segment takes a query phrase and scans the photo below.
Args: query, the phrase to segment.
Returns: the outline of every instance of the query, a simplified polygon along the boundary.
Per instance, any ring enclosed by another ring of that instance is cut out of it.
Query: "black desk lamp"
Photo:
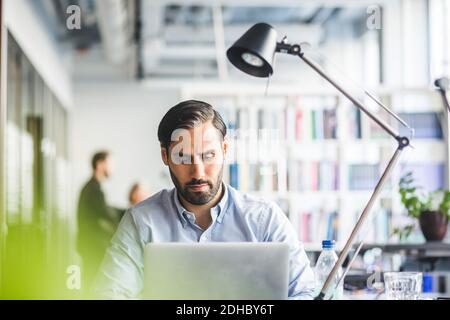
[[[352,245],[357,235],[368,216],[387,179],[398,160],[402,150],[410,144],[409,138],[400,136],[397,132],[381,119],[372,113],[360,102],[352,96],[331,78],[316,64],[305,56],[298,44],[288,44],[285,37],[281,42],[277,42],[277,32],[269,25],[265,23],[258,23],[252,27],[228,49],[227,56],[231,63],[240,70],[248,74],[258,77],[269,77],[273,72],[273,59],[276,52],[284,53],[297,56],[305,62],[352,102],[357,107],[373,120],[398,142],[398,146],[395,152],[378,182],[370,198],[357,222],[336,263],[326,280],[319,294],[315,299],[323,300],[330,288],[332,281],[348,255]],[[369,93],[369,96],[373,99],[399,121],[406,126],[408,125],[373,97]],[[342,281],[354,260],[353,258],[349,263],[346,269],[338,283]],[[362,246],[362,241],[353,256],[355,257]]]

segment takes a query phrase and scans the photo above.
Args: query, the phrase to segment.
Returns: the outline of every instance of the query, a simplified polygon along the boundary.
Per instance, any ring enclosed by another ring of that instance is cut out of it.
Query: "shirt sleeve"
[[[288,299],[310,299],[314,298],[315,283],[314,278],[314,273],[310,265],[310,262],[302,244],[298,239],[295,231],[290,221],[280,208],[273,202],[269,207],[268,213],[263,232],[263,241],[282,242],[289,244],[289,280]]]
[[[138,230],[130,210],[125,213],[125,214],[114,236],[111,241],[111,244],[106,253],[96,279],[94,289],[94,294],[96,298],[107,299],[134,299],[139,298],[142,290],[143,282],[143,251],[144,245],[139,236]]]
[[[115,208],[108,205],[106,201],[104,192],[100,189],[95,190],[94,200],[91,204],[94,208],[95,212],[98,212],[99,218],[106,222],[113,228],[106,231],[115,230],[121,217],[120,214],[120,209]]]

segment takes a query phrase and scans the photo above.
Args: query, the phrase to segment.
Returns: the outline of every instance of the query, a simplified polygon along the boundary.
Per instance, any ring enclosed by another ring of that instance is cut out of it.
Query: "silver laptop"
[[[187,299],[222,300],[237,299],[235,300],[287,299],[288,293],[288,263],[289,259],[288,244],[268,242],[262,243],[229,243],[170,243],[148,244],[145,248],[144,283],[143,298],[161,300],[165,299],[182,300]]]

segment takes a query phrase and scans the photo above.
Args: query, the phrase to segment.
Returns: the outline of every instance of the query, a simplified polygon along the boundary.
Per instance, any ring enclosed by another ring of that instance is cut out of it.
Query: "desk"
[[[386,300],[386,295],[383,293],[379,294],[361,291],[356,293],[344,292],[343,300]],[[421,296],[420,300],[436,300],[437,298],[443,296],[436,293],[422,293]]]
[[[379,248],[385,253],[397,253],[406,255],[411,256],[415,256],[419,258],[426,257],[432,257],[445,258],[450,257],[450,243],[436,242],[426,242],[428,243],[412,244],[364,244],[360,252],[364,252],[371,249],[375,248]]]

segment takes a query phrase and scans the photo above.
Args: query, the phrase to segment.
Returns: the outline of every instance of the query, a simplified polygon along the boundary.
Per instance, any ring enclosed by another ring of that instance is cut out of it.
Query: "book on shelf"
[[[316,211],[311,211],[301,212],[299,216],[298,223],[298,234],[299,240],[305,243],[319,243],[323,240],[328,239],[337,240],[339,224],[338,213],[336,210],[333,210],[328,212],[322,209]]]
[[[296,122],[295,125],[297,134],[296,136],[296,140],[297,142],[308,141],[312,139],[313,137],[313,130],[312,126],[313,122],[312,113],[310,109],[304,109],[306,110],[298,109],[297,110]]]
[[[348,110],[348,137],[351,139],[360,139],[362,138],[361,117],[361,110],[358,108],[352,105]]]
[[[304,114],[303,110],[296,110],[295,114],[295,118],[289,118],[288,121],[292,123],[292,119],[295,119],[294,128],[295,126],[295,140],[297,141],[301,141],[305,139],[305,131],[304,126],[302,126],[304,115]]]
[[[289,219],[291,219],[290,205],[288,199],[279,197],[276,197],[273,201],[275,202],[287,217]]]
[[[358,241],[362,241],[365,243],[387,243],[392,235],[392,210],[388,208],[376,206],[372,211],[368,219],[360,233]],[[353,222],[352,227],[356,224],[357,220],[362,213],[363,207],[354,212],[353,217]]]
[[[319,161],[318,182],[319,180],[318,186],[318,190],[338,190],[339,186],[339,180],[338,165],[336,162],[328,161]]]
[[[275,179],[274,176],[276,173],[273,169],[273,168],[272,164],[266,164],[268,163],[264,164],[260,164],[259,167],[257,178],[259,182],[258,184],[259,188],[258,192],[259,191],[266,193],[274,191],[278,191],[275,185],[274,184]]]
[[[289,171],[288,177],[289,181],[288,185],[289,191],[299,192],[308,191],[329,191],[338,190],[339,186],[339,168],[337,162],[333,161],[307,161],[298,160],[290,162]]]
[[[230,185],[244,192],[252,191],[256,192],[267,193],[277,192],[284,193],[287,191],[287,185],[286,168],[282,166],[282,161],[277,162],[259,163],[239,163],[235,162],[229,164],[229,169]]]
[[[310,232],[311,226],[311,222],[312,214],[309,212],[303,212],[305,213],[301,213],[299,219],[298,218],[299,224],[299,230],[298,234],[299,240],[305,243],[310,243],[312,238],[312,236]]]
[[[392,217],[392,210],[389,208],[380,207],[379,211],[375,212],[374,237],[373,243],[387,243],[391,237],[392,229],[391,223]]]
[[[397,115],[407,123],[414,129],[415,133],[414,138],[421,138],[442,139],[443,137],[442,127],[440,121],[440,114],[435,112],[404,112]],[[389,138],[388,133],[375,122],[370,120],[367,116],[363,115],[358,108],[353,107],[349,109],[349,137],[357,139],[368,138],[372,139]],[[374,113],[387,124],[392,124],[393,121],[391,116],[383,110],[380,110]],[[395,122],[398,127],[399,135],[409,137],[410,135],[410,130],[404,126],[397,122]]]
[[[235,129],[236,127],[236,119],[237,113],[234,104],[231,103],[227,104],[226,103],[222,104],[219,103],[215,108],[217,111],[221,116],[228,129]]]
[[[338,215],[337,211],[333,211],[329,213],[328,214],[327,228],[326,235],[326,239],[337,240],[338,220]]]
[[[336,109],[325,109],[323,112],[323,120],[324,124],[323,131],[324,129],[323,135],[325,139],[336,139],[337,137],[337,114]]]
[[[412,172],[414,180],[414,184],[422,188],[426,191],[430,192],[435,191],[439,189],[444,188],[445,184],[445,163],[432,163],[403,163],[400,165],[401,173],[404,174],[408,172]]]
[[[236,117],[236,123],[235,125],[236,129],[248,129],[249,127],[249,120],[250,122],[249,115],[249,111],[245,108],[241,108],[237,110]]]
[[[369,127],[369,138],[372,139],[389,139],[390,135],[379,125],[375,122],[370,119],[367,119],[369,123],[368,125]],[[375,112],[375,115],[379,118],[385,123],[389,125],[391,125],[392,121],[392,116],[389,115],[385,110],[381,109],[379,111]]]
[[[229,165],[229,177],[230,181],[229,182],[232,187],[236,189],[240,189],[239,180],[238,164],[236,163],[232,163],[230,164]]]
[[[321,132],[322,132],[320,127],[321,127],[320,121],[318,120],[319,116],[319,112],[315,111],[317,110],[312,110],[311,113],[311,138],[314,140],[318,139]]]
[[[399,116],[409,124],[413,128],[415,133],[413,137],[418,138],[443,139],[443,134],[442,129],[440,121],[440,114],[436,112],[411,112],[407,113],[399,113]],[[399,128],[400,135],[409,137],[409,130],[401,125]]]
[[[276,106],[269,108],[249,108],[245,107],[235,108],[218,108],[219,112],[222,116],[229,129],[252,129],[263,130],[269,132],[276,133],[277,138],[287,141],[295,141],[300,142],[312,140],[333,139],[337,139],[337,114],[336,105],[328,103],[323,106],[316,104],[308,105],[308,99],[302,104],[288,104],[285,106]]]
[[[380,177],[379,164],[349,164],[349,190],[355,190],[353,191],[364,190],[373,190]]]
[[[253,192],[258,191],[259,187],[259,182],[257,178],[258,176],[258,172],[259,168],[257,164],[255,163],[249,163],[248,166],[248,183],[247,181],[248,187],[248,191]],[[243,177],[244,179],[246,178],[244,177]]]
[[[307,110],[297,110],[295,119],[296,123],[296,141],[312,140],[337,139],[337,128],[336,109],[319,109]]]
[[[319,166],[318,162],[310,162],[309,166],[310,184],[310,190],[319,190]],[[300,179],[302,178],[301,176]]]

